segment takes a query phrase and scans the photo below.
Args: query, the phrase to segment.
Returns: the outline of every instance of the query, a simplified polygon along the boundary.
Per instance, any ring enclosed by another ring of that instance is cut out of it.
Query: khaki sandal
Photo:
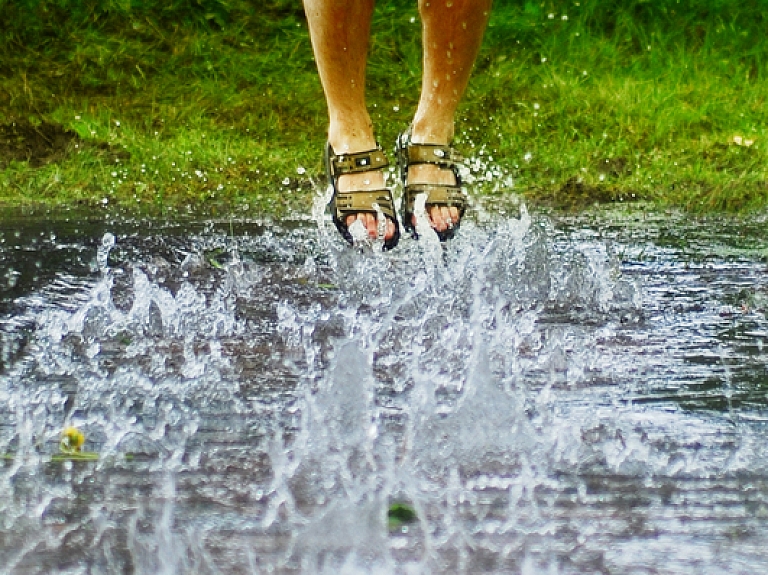
[[[463,156],[450,145],[424,144],[411,142],[410,130],[398,136],[396,149],[404,193],[402,203],[404,228],[411,233],[414,238],[418,237],[413,222],[414,206],[417,195],[423,193],[427,195],[425,205],[434,205],[458,208],[460,221],[442,232],[435,230],[440,240],[445,241],[453,237],[465,212],[467,201],[466,196],[462,189],[462,183],[458,167],[463,163]],[[409,166],[419,164],[432,164],[447,169],[451,169],[457,182],[453,185],[425,183],[421,184],[407,184]]]
[[[329,204],[333,221],[341,235],[352,245],[354,241],[346,223],[346,217],[360,213],[370,213],[377,214],[376,206],[389,219],[394,222],[395,231],[392,237],[384,242],[383,249],[388,250],[396,246],[400,237],[400,229],[391,192],[388,188],[373,190],[355,190],[343,192],[338,190],[338,178],[343,175],[380,170],[390,166],[383,149],[379,146],[373,150],[362,152],[337,155],[328,142],[325,152],[325,165],[327,177],[333,188],[333,196]]]

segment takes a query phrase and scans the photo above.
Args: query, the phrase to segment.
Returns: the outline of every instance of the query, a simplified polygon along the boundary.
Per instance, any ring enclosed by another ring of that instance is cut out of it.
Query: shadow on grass
[[[13,162],[26,162],[30,167],[35,168],[51,163],[59,162],[70,156],[75,150],[89,148],[102,152],[107,160],[112,161],[116,159],[126,160],[130,158],[130,153],[121,149],[117,149],[105,142],[87,141],[80,138],[78,134],[58,124],[43,121],[35,124],[27,120],[14,120],[0,125],[0,169],[5,169]]]

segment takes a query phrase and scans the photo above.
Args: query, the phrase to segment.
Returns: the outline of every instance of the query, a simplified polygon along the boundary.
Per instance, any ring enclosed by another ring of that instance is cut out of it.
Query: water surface
[[[765,439],[768,408],[765,341],[768,336],[765,222],[616,211],[570,217],[522,213],[512,217],[486,214],[467,224],[445,250],[433,240],[404,240],[394,253],[348,250],[329,229],[310,221],[137,220],[65,214],[4,215],[0,241],[0,573],[681,573],[760,573],[768,569],[768,450]],[[69,424],[82,429],[98,461],[58,460],[60,431]],[[412,506],[418,519],[410,524],[388,525],[387,510],[394,501]]]

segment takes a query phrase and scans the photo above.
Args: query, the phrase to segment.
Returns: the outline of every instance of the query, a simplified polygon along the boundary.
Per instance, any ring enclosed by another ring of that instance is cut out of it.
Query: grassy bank
[[[37,202],[137,206],[153,210],[186,209],[278,214],[308,205],[313,183],[322,179],[320,157],[327,118],[299,0],[173,0],[164,4],[135,0],[0,0],[0,165],[0,202],[8,205]],[[480,177],[492,167],[493,181],[478,184],[481,194],[507,194],[511,191],[534,201],[568,207],[636,199],[698,211],[762,209],[768,201],[768,107],[767,0],[709,0],[506,2],[497,0],[484,46],[458,122],[460,147],[476,157]],[[388,143],[407,125],[418,98],[420,67],[419,23],[414,0],[390,0],[377,6],[369,68],[369,102],[381,142]]]

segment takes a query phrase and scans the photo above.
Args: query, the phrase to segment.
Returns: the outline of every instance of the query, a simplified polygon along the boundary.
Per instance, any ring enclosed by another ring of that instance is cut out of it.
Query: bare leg
[[[413,122],[412,141],[418,143],[449,144],[454,137],[454,115],[467,87],[472,68],[478,53],[489,17],[492,0],[418,0],[423,27],[423,49],[424,55],[422,89],[419,105]],[[432,165],[416,165],[409,168],[409,183],[423,183],[456,184],[452,171]],[[454,208],[427,206],[432,226],[439,231],[447,229],[449,222],[458,222],[458,210]]]
[[[372,124],[365,102],[365,73],[369,42],[370,24],[375,0],[304,0],[305,11],[307,16],[314,53],[329,112],[329,122],[328,140],[336,153],[352,153],[374,149],[376,145]],[[384,185],[383,172],[362,173],[340,176],[338,184],[340,191],[375,189],[381,189]],[[347,217],[346,225],[351,225],[356,218],[362,220],[373,239],[377,236],[376,216],[367,212]],[[390,239],[395,231],[394,222],[388,221],[385,238]]]

